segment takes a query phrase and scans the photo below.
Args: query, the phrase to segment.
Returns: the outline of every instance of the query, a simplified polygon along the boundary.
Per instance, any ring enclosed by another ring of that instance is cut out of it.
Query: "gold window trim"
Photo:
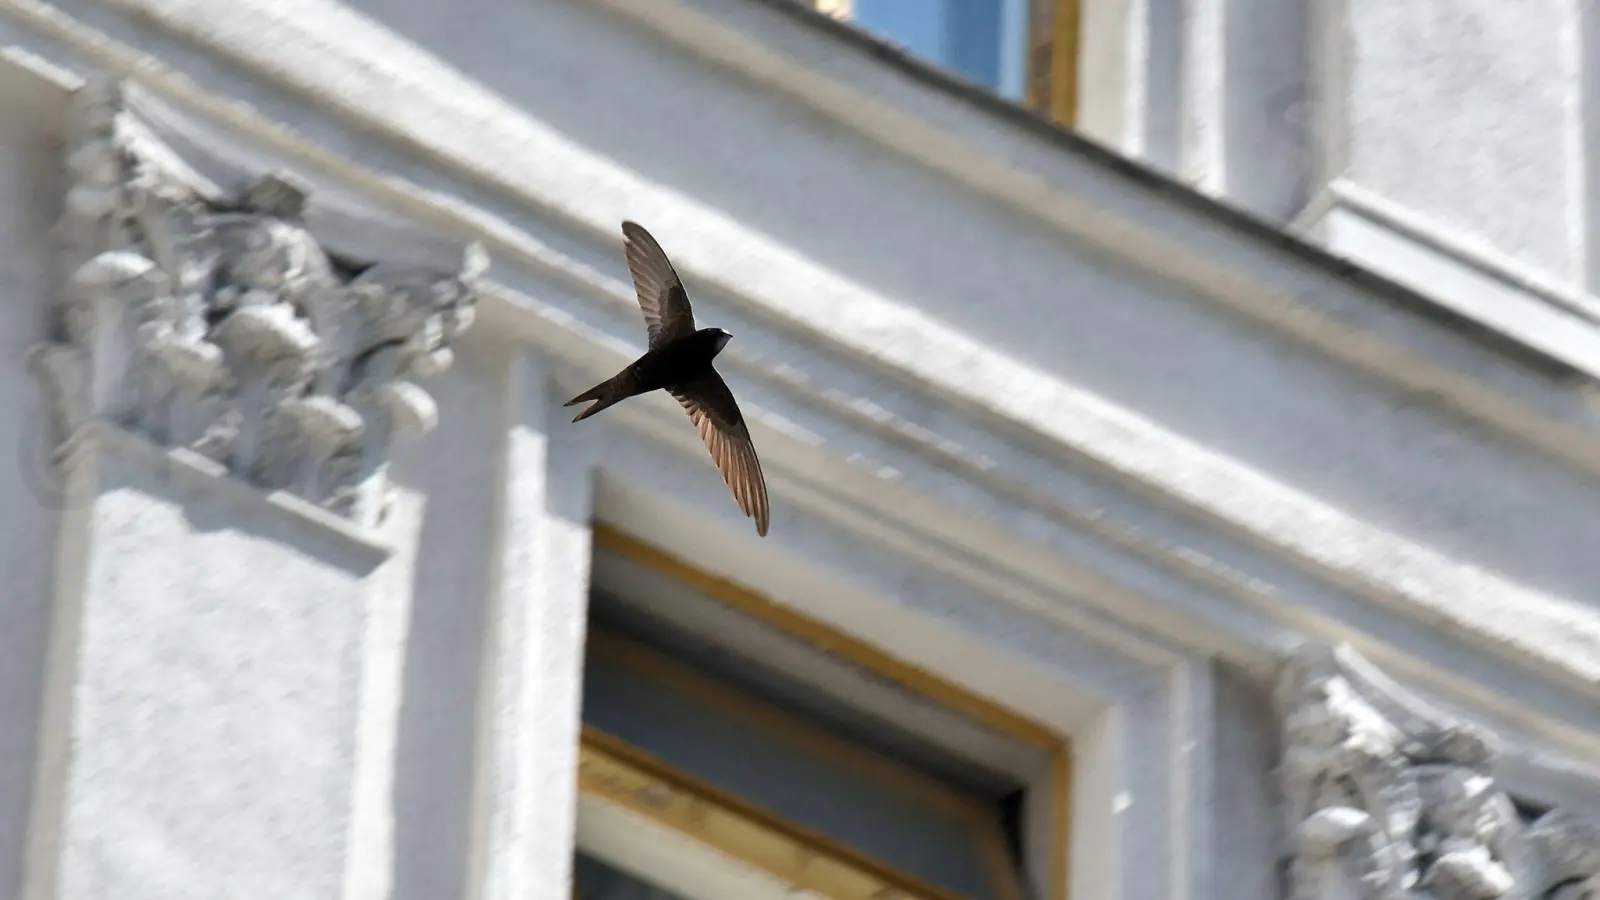
[[[1072,777],[1070,740],[907,661],[894,657],[871,645],[822,624],[751,589],[702,570],[605,523],[594,524],[593,545],[678,582],[770,626],[859,665],[1048,754],[1050,765],[1043,791],[1048,803],[1048,869],[1044,874],[1046,900],[1066,900],[1068,891]],[[931,886],[917,896],[936,898],[947,896],[939,888]],[[591,736],[602,733],[585,725],[584,746],[588,749]],[[682,781],[693,782],[692,776],[680,775]],[[859,857],[841,846],[840,851]],[[732,798],[740,807],[749,805]]]
[[[1075,124],[1078,93],[1079,47],[1081,0],[1029,0],[1028,59],[1026,76],[1028,105],[1053,120],[1069,126]]]
[[[683,665],[632,639],[609,633],[590,633],[589,652],[606,663],[648,679],[701,702],[728,719],[744,722],[842,767],[862,773],[964,821],[980,852],[988,878],[994,886],[998,900],[1021,900],[1019,883],[1009,861],[998,821],[979,806],[932,777],[925,776],[843,738],[836,737]],[[809,855],[821,846],[833,854],[853,853],[857,862],[866,861],[879,872],[895,873],[901,870],[862,851],[845,851],[843,845],[817,832],[773,814],[769,821],[781,824]],[[611,747],[632,749],[636,758],[652,759],[657,770],[671,772],[681,782],[705,785],[722,798],[738,796],[715,787],[592,725],[584,725],[587,733],[612,743]],[[923,896],[954,896],[907,873],[896,876]],[[771,840],[753,840],[755,846],[770,846]],[[771,869],[752,858],[745,861]],[[773,872],[788,879],[789,871]],[[745,809],[759,809],[745,801]]]
[[[579,790],[617,805],[762,870],[800,888],[837,900],[963,900],[957,895],[881,863],[827,837],[782,818],[665,763],[633,745],[586,725],[583,729],[579,760]]]

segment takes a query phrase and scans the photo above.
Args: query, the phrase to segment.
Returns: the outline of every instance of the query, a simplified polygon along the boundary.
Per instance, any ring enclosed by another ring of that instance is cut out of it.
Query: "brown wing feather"
[[[707,376],[669,390],[686,410],[740,509],[748,516],[754,517],[758,536],[766,536],[770,517],[770,507],[763,473],[747,427],[731,391],[716,372]]]
[[[647,326],[648,344],[652,347],[691,333],[695,330],[693,313],[685,288],[660,245],[646,229],[632,221],[624,221],[621,226],[625,239],[625,255],[636,290],[637,298]]]

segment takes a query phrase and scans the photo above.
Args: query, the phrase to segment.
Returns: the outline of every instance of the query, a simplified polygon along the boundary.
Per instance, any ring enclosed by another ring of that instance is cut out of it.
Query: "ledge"
[[[1575,368],[1587,368],[1600,358],[1600,305],[1492,250],[1453,237],[1446,229],[1343,178],[1325,189],[1292,227],[1297,233],[1314,234],[1329,251],[1401,282],[1428,285],[1437,296],[1435,302],[1485,324]]]
[[[366,529],[285,491],[263,491],[233,476],[223,465],[184,448],[163,448],[140,436],[104,423],[91,423],[77,438],[63,466],[68,472],[93,463],[99,455],[110,453],[172,480],[187,490],[201,490],[216,494],[248,515],[263,515],[277,524],[288,526],[284,533],[293,534],[303,529],[328,542],[339,552],[346,555],[353,570],[370,571],[389,559],[396,550],[387,533],[387,522]]]

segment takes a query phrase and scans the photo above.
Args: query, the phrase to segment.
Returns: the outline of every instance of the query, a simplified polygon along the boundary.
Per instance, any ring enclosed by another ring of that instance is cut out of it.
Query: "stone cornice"
[[[395,439],[426,434],[438,423],[433,400],[412,378],[440,372],[451,364],[451,342],[473,322],[478,280],[489,264],[480,244],[467,244],[460,266],[453,273],[401,262],[343,260],[313,237],[305,222],[308,190],[288,174],[266,173],[228,194],[208,184],[154,137],[126,107],[121,79],[92,80],[73,95],[66,135],[67,197],[54,237],[61,268],[56,300],[56,337],[31,349],[30,361],[49,391],[60,462],[69,463],[72,449],[91,423],[103,422],[134,432],[159,445],[191,450],[226,467],[232,475],[266,490],[282,490],[369,527],[381,519],[389,451]]]
[[[1282,725],[1282,755],[1278,773],[1285,806],[1292,900],[1592,900],[1600,896],[1600,821],[1564,807],[1529,815],[1495,779],[1498,741],[1492,733],[1438,711],[1396,684],[1349,647],[1312,643],[1298,650],[1283,669],[1274,697]]]

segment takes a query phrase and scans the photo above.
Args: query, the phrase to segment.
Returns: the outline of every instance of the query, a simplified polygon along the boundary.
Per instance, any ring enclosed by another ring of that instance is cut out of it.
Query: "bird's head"
[[[713,345],[716,352],[720,352],[727,344],[732,339],[733,335],[725,330],[720,328],[710,328],[709,331],[713,339]]]

